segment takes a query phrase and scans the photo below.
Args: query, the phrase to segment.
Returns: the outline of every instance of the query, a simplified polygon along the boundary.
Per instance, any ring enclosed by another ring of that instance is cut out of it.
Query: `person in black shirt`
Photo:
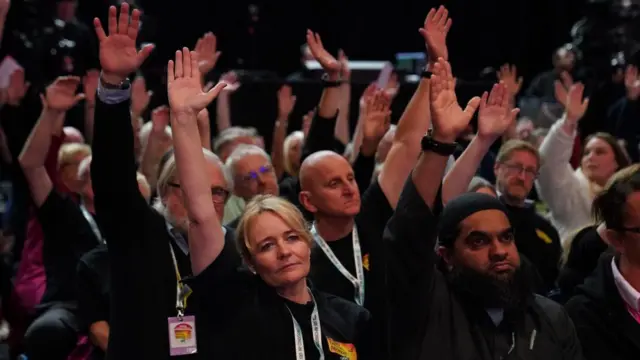
[[[135,72],[141,63],[151,52],[149,45],[138,52],[135,43],[140,23],[140,10],[134,10],[129,18],[129,4],[123,3],[120,8],[121,15],[118,19],[116,6],[109,9],[109,33],[108,37],[97,18],[94,22],[99,40],[102,72],[96,100],[92,165],[91,172],[97,214],[103,226],[105,236],[109,241],[108,248],[111,280],[110,329],[107,359],[170,359],[168,319],[176,316],[182,309],[187,316],[191,311],[189,301],[177,310],[176,297],[185,290],[178,281],[192,274],[187,233],[189,222],[185,208],[182,185],[177,179],[175,155],[170,155],[160,172],[157,188],[159,199],[154,209],[149,205],[137,188],[133,133],[130,111],[131,90],[126,80],[128,75]],[[213,202],[219,216],[223,216],[224,204],[230,191],[230,183],[219,158],[207,150],[202,150],[208,161],[198,170],[203,174],[207,174],[208,200]],[[233,237],[232,230],[220,228],[224,238],[231,243]],[[238,266],[241,260],[236,256]]]
[[[496,188],[499,198],[505,205],[509,212],[510,221],[517,235],[516,244],[518,251],[532,263],[537,274],[533,274],[534,278],[540,276],[542,283],[535,291],[546,296],[555,286],[559,271],[559,264],[562,251],[559,234],[550,222],[536,212],[535,203],[526,199],[533,186],[540,164],[540,157],[536,148],[521,140],[510,140],[502,145],[497,155],[494,170],[496,177]],[[509,117],[495,116],[507,112],[506,108],[501,112],[495,113],[496,104],[490,99],[505,98],[500,93],[507,90],[503,85],[496,85],[488,97],[489,105],[481,107],[478,119],[479,128],[478,133],[447,175],[443,187],[443,197],[447,200],[463,192],[473,175],[475,170],[480,164],[480,160],[488,150],[492,143],[500,137],[512,122],[516,111],[512,111]]]
[[[618,360],[636,359],[640,353],[640,297],[639,293],[640,243],[640,165],[636,164],[619,171],[612,177],[605,188],[595,199],[593,205],[596,221],[606,225],[605,234],[614,251],[602,253],[595,270],[575,291],[575,296],[570,299],[565,306],[574,323],[587,360],[605,359]]]
[[[43,245],[43,259],[47,280],[47,289],[37,309],[36,318],[26,331],[24,342],[27,356],[32,359],[65,359],[76,344],[79,327],[76,311],[77,304],[74,290],[75,264],[83,254],[96,246],[102,238],[93,216],[91,183],[87,173],[90,157],[85,158],[78,171],[81,206],[75,200],[54,190],[53,182],[58,180],[50,178],[45,167],[45,161],[54,131],[62,131],[62,123],[66,111],[84,97],[75,93],[81,79],[74,77],[61,77],[46,89],[46,94],[42,96],[43,112],[32,132],[19,159],[20,164],[28,181],[38,220],[42,227],[44,236]]]
[[[232,260],[235,250],[225,242],[214,203],[204,195],[208,192],[206,179],[200,170],[205,160],[201,154],[195,115],[210,102],[226,85],[222,82],[207,93],[202,92],[197,65],[197,55],[184,48],[168,66],[168,91],[179,181],[183,184],[190,223],[190,251],[193,273],[197,276],[186,284],[193,290],[198,335],[194,344],[201,358],[258,359],[333,359],[350,358],[371,359],[370,317],[366,310],[345,300],[318,292],[306,280],[309,270],[312,239],[301,213],[286,200],[268,195],[258,195],[247,205],[238,225],[236,245],[249,271],[238,269]],[[247,340],[256,346],[246,346]]]
[[[532,293],[520,267],[520,258],[514,242],[514,234],[504,205],[493,196],[479,193],[467,193],[449,201],[440,214],[439,209],[441,179],[449,156],[456,148],[454,141],[466,127],[481,102],[479,97],[472,98],[464,111],[458,106],[450,64],[439,58],[431,78],[431,106],[433,132],[425,137],[422,144],[424,151],[403,191],[396,210],[385,229],[385,241],[388,248],[388,281],[390,285],[391,307],[390,326],[392,358],[397,359],[582,359],[580,347],[571,321],[560,305]],[[508,109],[508,101],[503,101],[501,106]],[[440,245],[435,252],[436,239]]]

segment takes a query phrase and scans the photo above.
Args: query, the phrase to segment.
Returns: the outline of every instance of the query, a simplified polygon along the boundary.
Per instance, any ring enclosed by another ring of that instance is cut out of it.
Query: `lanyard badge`
[[[186,284],[183,284],[179,270],[175,253],[171,245],[169,245],[176,274],[177,285],[176,294],[176,306],[177,316],[168,318],[168,322],[170,353],[171,356],[177,356],[193,354],[197,353],[196,331],[195,316],[185,316],[184,313],[186,306],[186,301],[192,291]]]

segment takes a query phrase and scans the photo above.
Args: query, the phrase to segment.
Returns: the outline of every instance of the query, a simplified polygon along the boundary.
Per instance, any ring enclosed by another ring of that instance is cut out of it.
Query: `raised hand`
[[[394,99],[397,94],[399,90],[400,86],[397,73],[393,72],[392,74],[391,72],[387,85],[384,90],[385,94],[391,98],[389,99]]]
[[[390,126],[390,117],[391,113],[389,109],[390,104],[390,100],[383,90],[377,90],[372,97],[369,98],[364,109],[362,127],[363,142],[369,140],[377,143],[386,133]]]
[[[638,74],[638,69],[635,65],[630,65],[626,68],[624,80],[628,99],[632,101],[636,101],[640,96],[640,77]]]
[[[342,80],[349,80],[351,75],[351,71],[348,64],[349,60],[348,58],[342,49],[339,49],[338,54],[338,61],[340,62],[341,66],[341,73],[340,73]]]
[[[102,68],[104,81],[115,84],[119,83],[136,70],[150,54],[153,49],[153,45],[148,45],[142,48],[139,52],[136,48],[136,40],[140,25],[140,11],[135,8],[129,18],[129,6],[126,2],[121,4],[119,18],[117,15],[117,10],[115,6],[109,7],[108,24],[108,37],[105,32],[98,18],[94,18],[94,26],[100,46],[99,54],[100,62]]]
[[[514,99],[521,89],[523,81],[523,78],[517,76],[517,69],[515,65],[503,64],[497,74],[498,80],[506,86],[509,96]]]
[[[584,85],[581,83],[577,83],[572,85],[568,92],[566,100],[566,104],[565,108],[566,118],[569,122],[575,123],[583,117],[588,107],[589,101],[588,97],[583,99],[584,91]]]
[[[306,38],[309,49],[314,58],[318,61],[324,70],[326,72],[330,75],[336,76],[340,75],[341,68],[342,64],[326,50],[323,45],[319,34],[315,33],[310,30],[307,30]]]
[[[6,103],[7,103],[13,106],[18,106],[26,94],[26,93],[30,86],[30,82],[25,82],[25,73],[23,69],[17,69],[10,75],[8,88],[6,90]]]
[[[139,116],[145,111],[149,104],[153,91],[147,91],[146,84],[144,77],[138,76],[133,80],[131,87],[131,109],[132,113]]]
[[[568,90],[572,87],[574,83],[571,76],[568,72],[564,71],[560,75],[560,80],[556,80],[554,84],[554,88],[556,101],[566,108],[567,102]]]
[[[83,77],[83,87],[84,93],[86,97],[86,102],[91,106],[95,104],[96,92],[98,87],[100,71],[93,69],[91,69],[86,72],[88,73]]]
[[[431,87],[431,105],[432,121],[435,139],[444,142],[453,142],[462,131],[466,128],[479,105],[481,100],[480,97],[475,97],[470,100],[463,111],[458,103],[455,91],[455,81],[452,74],[450,64],[441,58],[434,64],[433,73],[430,83]]]
[[[10,0],[0,0],[0,14],[5,15],[7,14],[10,8],[11,2]]]
[[[494,141],[505,133],[513,123],[520,109],[510,109],[509,99],[511,95],[505,83],[501,82],[494,85],[490,93],[484,92],[479,106],[478,121],[478,137],[485,138]]]
[[[80,78],[76,76],[62,76],[64,77],[59,77],[50,85],[46,89],[44,95],[40,95],[41,100],[44,108],[50,110],[58,112],[66,112],[74,106],[81,100],[85,98],[85,94],[76,94],[76,91],[81,82]]]
[[[371,83],[364,91],[360,98],[359,102],[360,110],[362,113],[364,111],[369,101],[375,94],[377,90],[377,86],[376,83]]]
[[[419,29],[420,34],[422,35],[425,41],[428,53],[429,61],[430,63],[434,63],[439,58],[443,58],[444,60],[448,60],[448,52],[446,44],[446,37],[451,27],[452,21],[448,16],[448,11],[444,6],[440,6],[437,11],[432,8],[426,16],[423,27]]]
[[[152,131],[156,133],[164,133],[164,132],[170,121],[170,111],[168,107],[163,105],[154,109],[151,114],[152,127]]]
[[[198,65],[201,75],[205,75],[209,73],[215,66],[222,52],[217,51],[217,38],[212,32],[208,32],[202,37],[197,41],[194,51],[198,53],[199,57]]]
[[[220,77],[219,81],[222,82],[226,83],[228,85],[222,91],[227,92],[231,93],[236,91],[241,85],[237,73],[233,71],[228,71],[230,72],[225,73]]]
[[[277,95],[278,101],[278,119],[287,119],[293,110],[296,102],[296,96],[293,95],[291,87],[287,85],[283,85],[278,91]]]
[[[170,107],[172,112],[192,112],[195,116],[208,105],[222,90],[227,84],[223,82],[219,82],[214,88],[207,92],[203,92],[202,86],[200,82],[201,76],[198,65],[198,54],[185,47],[182,51],[176,51],[175,62],[170,60],[168,66],[168,85],[167,87]]]

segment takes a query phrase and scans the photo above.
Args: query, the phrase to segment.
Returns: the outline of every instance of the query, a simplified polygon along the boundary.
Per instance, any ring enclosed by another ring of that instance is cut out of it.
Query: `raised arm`
[[[131,91],[121,87],[128,75],[135,72],[152,51],[153,45],[144,46],[138,53],[136,46],[136,40],[140,24],[140,10],[134,9],[129,19],[129,4],[123,3],[120,8],[120,15],[118,19],[116,6],[110,7],[108,18],[108,36],[98,19],[94,19],[94,25],[100,45],[100,59],[102,70],[96,105],[92,152],[91,174],[97,214],[111,226],[129,227],[130,222],[140,218],[140,212],[151,211],[145,199],[140,193],[136,177],[136,167],[134,149],[134,137],[131,119],[130,103]],[[116,242],[112,237],[112,243]]]
[[[202,110],[197,114],[197,124],[200,140],[203,148],[212,151],[211,136],[211,131],[209,113],[206,108]]]
[[[455,163],[453,168],[445,175],[442,192],[442,198],[444,203],[467,191],[468,186],[485,156],[494,142],[508,129],[514,121],[520,109],[510,110],[510,98],[505,84],[502,82],[493,86],[490,95],[486,91],[483,95],[480,104],[478,119],[478,133]]]
[[[287,134],[289,117],[295,106],[296,98],[291,91],[291,87],[287,85],[283,85],[279,90],[277,94],[278,106],[278,116],[275,123],[272,141],[272,146],[271,155],[272,163],[276,173],[276,178],[280,180],[284,172],[284,141]]]
[[[315,113],[308,133],[306,137],[302,153],[301,162],[309,155],[315,152],[323,150],[330,150],[335,151],[334,144],[334,136],[335,126],[337,119],[341,93],[339,85],[341,65],[332,55],[325,50],[319,35],[307,29],[307,43],[311,52],[315,59],[319,62],[326,74],[326,78],[325,87],[322,93],[318,107]]]
[[[343,50],[339,50],[338,59],[341,65],[341,79],[342,81],[340,85],[341,96],[339,106],[339,111],[334,133],[336,139],[346,146],[350,140],[350,129],[349,124],[350,104],[351,90],[350,77],[351,73],[348,64],[348,59]]]
[[[388,224],[384,239],[389,247],[388,281],[391,286],[391,337],[390,341],[394,358],[410,358],[406,352],[406,343],[421,340],[422,333],[414,329],[424,329],[429,311],[427,306],[434,306],[432,299],[437,296],[442,296],[435,289],[436,262],[437,256],[434,250],[436,239],[436,222],[433,211],[440,206],[435,202],[448,159],[448,155],[439,154],[433,151],[424,151],[417,162],[410,179],[406,184],[398,202],[398,206]],[[440,58],[433,68],[433,75],[431,79],[431,109],[433,124],[432,141],[448,144],[454,143],[458,135],[465,129],[479,104],[480,98],[476,97],[471,100],[464,111],[459,107],[454,90],[454,81],[449,64]]]
[[[580,181],[577,177],[569,162],[573,150],[574,140],[577,133],[578,122],[585,113],[588,106],[588,99],[583,100],[584,85],[580,83],[573,85],[567,92],[561,83],[556,82],[556,97],[565,107],[565,115],[553,125],[540,146],[540,152],[542,163],[536,184],[540,197],[548,203],[553,216],[557,219],[566,219],[572,217],[572,209],[577,200],[583,195],[580,194],[581,188]]]
[[[234,91],[238,89],[240,85],[237,74],[234,71],[223,74],[219,80],[228,84],[228,85],[219,95],[216,102],[216,117],[217,131],[219,133],[228,128],[231,127],[231,117],[230,98]]]
[[[89,70],[83,79],[83,84],[85,96],[85,108],[84,131],[85,138],[89,144],[92,142],[93,134],[95,111],[96,101],[96,93],[98,86],[100,74],[98,70]]]
[[[213,100],[226,84],[220,83],[207,93],[203,92],[200,83],[200,76],[197,53],[192,53],[186,47],[181,51],[176,51],[176,61],[169,61],[168,68],[168,90],[177,170],[190,222],[189,227],[189,244],[192,267],[195,276],[208,267],[220,254],[224,246],[224,234],[211,197],[211,192],[206,173],[201,170],[206,168],[206,161],[204,157],[196,123],[196,116],[202,110]]]
[[[42,113],[31,133],[19,157],[19,161],[29,185],[34,202],[37,207],[42,206],[49,194],[53,189],[53,180],[49,177],[45,165],[51,142],[51,139],[56,127],[61,128],[65,113],[79,101],[84,98],[84,94],[75,94],[80,81],[79,77],[60,77],[51,85],[47,87],[45,95],[40,95],[43,106]]]
[[[140,170],[147,179],[152,189],[155,189],[157,182],[158,170],[158,166],[165,151],[172,146],[172,137],[168,131],[169,119],[169,108],[166,106],[160,106],[152,111],[151,116],[152,126],[146,142],[142,151],[142,155],[140,165]]]
[[[391,206],[395,208],[404,184],[420,153],[420,141],[429,128],[431,120],[429,93],[430,87],[428,78],[422,78],[414,95],[407,106],[398,124],[396,132],[384,166],[378,177],[379,184]],[[448,52],[446,44],[446,38],[452,22],[448,15],[447,9],[442,6],[437,10],[431,9],[425,19],[423,28],[419,30],[424,37],[430,61],[440,58],[446,61],[448,57]],[[432,62],[429,67],[433,66]]]

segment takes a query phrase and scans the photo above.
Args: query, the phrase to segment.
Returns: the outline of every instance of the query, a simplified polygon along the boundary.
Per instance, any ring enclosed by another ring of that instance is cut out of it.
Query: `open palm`
[[[433,127],[439,133],[448,137],[455,138],[466,128],[479,105],[480,101],[480,97],[475,97],[471,99],[464,110],[458,104],[455,92],[455,81],[451,72],[450,64],[441,57],[434,66],[433,75],[431,79],[431,107]]]
[[[136,48],[136,40],[140,24],[140,10],[134,9],[129,19],[129,6],[126,2],[121,4],[119,18],[117,15],[117,10],[115,6],[109,7],[108,24],[108,29],[109,35],[106,34],[98,18],[94,19],[94,24],[96,32],[100,45],[100,50],[99,54],[100,62],[103,72],[120,76],[125,77],[136,70],[152,51],[153,45],[144,46],[139,53]]]
[[[567,97],[567,101],[565,109],[566,115],[568,120],[573,121],[577,121],[581,119],[584,115],[588,107],[589,102],[588,98],[583,99],[584,91],[584,85],[581,83],[576,83],[569,89]]]
[[[315,33],[310,30],[307,30],[306,38],[309,49],[313,56],[320,64],[325,71],[329,73],[339,74],[341,69],[341,65],[339,61],[324,48],[322,41],[319,34]]]
[[[207,106],[219,93],[227,84],[220,82],[214,88],[207,92],[203,92],[201,84],[197,53],[189,51],[186,47],[181,51],[176,52],[175,62],[170,60],[168,66],[168,91],[169,103],[172,111],[176,112],[187,111],[197,114]]]
[[[478,118],[478,135],[482,137],[496,138],[502,135],[512,124],[515,119],[515,115],[519,112],[519,109],[510,110],[509,101],[510,93],[507,85],[502,82],[494,85],[490,93],[485,92],[482,97],[480,104]]]
[[[380,140],[388,130],[390,126],[390,113],[389,108],[390,104],[390,100],[383,90],[378,90],[372,97],[368,99],[363,115],[362,132],[363,138],[370,140]]]
[[[430,10],[425,20],[423,28],[419,29],[420,34],[423,36],[429,53],[429,60],[435,62],[436,59],[441,58],[448,60],[448,52],[446,44],[446,38],[452,23],[451,19],[448,16],[448,11],[444,6],[440,6],[436,12],[435,8]]]
[[[45,95],[41,97],[44,106],[52,110],[63,112],[67,111],[74,106],[78,102],[84,98],[84,94],[76,94],[76,91],[81,82],[80,78],[75,76],[65,76],[63,77],[59,77],[50,85],[46,88]]]

